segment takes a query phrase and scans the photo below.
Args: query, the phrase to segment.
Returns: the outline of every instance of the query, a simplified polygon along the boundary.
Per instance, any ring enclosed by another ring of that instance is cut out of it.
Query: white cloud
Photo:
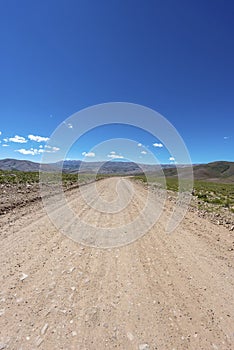
[[[4,142],[8,142],[8,138],[4,138],[3,140]]]
[[[154,143],[153,146],[156,147],[162,148],[163,147],[162,143]]]
[[[64,125],[71,129],[73,128],[73,125],[70,123],[66,123],[68,122],[64,121],[63,124],[66,124]]]
[[[60,148],[58,147],[53,146],[55,147],[49,147],[49,151],[48,149],[43,149],[41,148],[37,151],[40,153],[54,153],[60,150]]]
[[[55,152],[59,151],[61,149],[57,147],[52,147],[52,151]]]
[[[229,139],[229,136],[224,136],[224,139]]]
[[[142,145],[142,143],[138,143],[138,147],[141,147]]]
[[[38,149],[33,148],[27,149],[20,149],[14,151],[17,152],[18,152],[25,155],[39,155],[43,153],[54,153],[60,150],[58,147],[50,147],[50,149],[48,150],[40,148]]]
[[[14,137],[10,138],[9,139],[10,142],[19,143],[27,143],[27,140],[25,138],[21,136],[15,135]],[[4,141],[7,142],[9,141]]]
[[[116,152],[115,151],[111,151],[110,154],[116,154]]]
[[[42,142],[46,142],[50,139],[47,137],[37,136],[33,135],[28,135],[28,137],[31,141]]]
[[[170,157],[169,160],[171,161],[175,161],[175,158],[174,157]]]
[[[93,152],[82,152],[82,155],[85,157],[95,157],[95,153]]]
[[[114,159],[122,159],[125,158],[121,155],[117,155],[119,154],[113,153],[112,152],[106,156],[109,158]]]
[[[15,152],[18,152],[25,155],[35,155],[34,150],[18,149],[20,150],[15,150]]]
[[[148,153],[145,151],[141,151],[141,154],[145,154],[144,155]]]
[[[6,144],[2,144],[3,147],[8,147],[10,145]]]
[[[0,130],[0,135],[2,135],[2,132]]]
[[[42,144],[41,146],[40,144],[39,148],[43,148]]]
[[[50,150],[45,150],[45,152],[50,153],[52,153],[60,150],[61,149],[55,146],[45,145],[45,148]],[[42,147],[40,146],[39,146],[40,148]]]
[[[44,149],[40,149],[30,148],[30,150],[34,152],[34,155],[40,154],[46,152]]]

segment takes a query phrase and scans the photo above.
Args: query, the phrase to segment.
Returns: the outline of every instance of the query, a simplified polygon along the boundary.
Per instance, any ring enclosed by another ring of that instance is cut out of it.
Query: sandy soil
[[[58,232],[47,216],[40,201],[36,201],[27,206],[13,209],[0,217],[1,242],[0,263],[1,268],[0,281],[0,349],[61,349],[100,350],[104,349],[141,350],[234,349],[233,246],[233,233],[224,227],[215,225],[189,211],[183,221],[172,235],[165,234],[164,227],[173,208],[173,203],[167,201],[159,220],[148,233],[133,243],[120,248],[104,249],[87,247],[75,242]],[[83,218],[97,226],[111,227],[131,221],[142,209],[142,199],[146,198],[146,190],[142,185],[134,183],[135,195],[129,205],[121,212],[107,214],[90,207],[81,197],[79,188],[67,192],[68,203]],[[107,202],[113,200],[116,195],[115,187],[119,179],[113,178],[97,182],[99,193]],[[55,210],[58,216],[63,216],[63,208],[58,206]],[[92,185],[87,185],[85,190],[89,199]],[[154,192],[155,201],[161,201]]]

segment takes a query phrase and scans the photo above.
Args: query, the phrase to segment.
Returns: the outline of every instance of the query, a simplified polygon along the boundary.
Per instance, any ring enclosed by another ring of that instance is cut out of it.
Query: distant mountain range
[[[133,162],[114,161],[100,162],[84,162],[80,160],[65,160],[63,163],[63,171],[67,173],[75,173],[80,172],[85,173],[89,173],[116,174],[130,174],[141,173],[144,171],[150,172],[154,172],[159,170],[161,166],[159,165],[137,164]],[[25,160],[9,159],[0,160],[0,170],[13,170],[29,172],[35,171],[39,171],[41,164],[34,162]],[[44,171],[56,171],[61,165],[61,161],[56,163],[48,164],[43,164],[42,167]],[[163,168],[175,168],[175,165],[171,164],[162,165]]]
[[[104,174],[120,174],[127,175],[136,174],[144,172],[149,173],[155,173],[160,176],[160,165],[138,164],[131,162],[112,161],[104,162],[84,162],[80,160],[66,160],[63,164],[63,171],[67,173],[96,173],[96,172]],[[222,161],[219,161],[206,164],[193,164],[194,177],[195,179],[221,182],[234,182],[234,162]],[[39,171],[40,167],[40,163],[25,160],[9,159],[0,160],[0,169],[3,170],[13,171],[13,170],[29,172],[35,171]],[[167,177],[177,177],[177,170],[175,164],[163,164],[161,166],[164,172]],[[61,166],[61,162],[50,164],[43,164],[43,171],[56,171]],[[183,177],[185,177],[188,172],[188,165],[179,165],[182,170]]]

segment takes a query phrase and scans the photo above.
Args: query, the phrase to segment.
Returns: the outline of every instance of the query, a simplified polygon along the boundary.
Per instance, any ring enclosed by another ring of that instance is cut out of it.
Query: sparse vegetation
[[[0,170],[0,184],[27,184],[25,183],[32,184],[39,183],[39,172],[26,172],[14,170],[12,171],[6,171]],[[77,182],[80,183],[93,181],[91,180],[99,180],[105,177],[106,177],[106,175],[98,174],[97,175],[93,174],[77,174],[63,173],[62,176],[62,180],[64,185],[71,185]],[[52,180],[54,177],[54,179],[58,179],[58,174],[56,173],[48,173],[48,178]]]
[[[199,205],[202,207],[204,203],[209,203],[214,205],[223,207],[228,208],[232,212],[234,212],[234,184],[230,183],[230,184],[219,183],[203,181],[195,180],[192,194],[199,199]],[[148,176],[142,175],[138,175],[133,178],[139,181],[146,183],[162,183],[162,178],[153,177],[153,175]],[[166,177],[166,183],[167,189],[173,191],[178,191],[178,178],[172,178]],[[186,187],[186,180],[182,180],[182,187]]]
[[[39,181],[39,173],[37,172],[32,172],[14,171],[6,171],[0,170],[0,183],[3,184],[13,184],[32,183],[38,183]]]

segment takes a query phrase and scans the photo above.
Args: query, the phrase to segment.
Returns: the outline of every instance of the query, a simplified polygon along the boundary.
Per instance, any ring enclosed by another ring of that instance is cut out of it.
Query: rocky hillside
[[[216,161],[218,162],[213,162],[206,164],[193,165],[194,178],[197,180],[203,180],[217,182],[225,182],[229,183],[234,182],[234,162],[220,161]],[[166,176],[171,177],[176,177],[177,175],[177,169],[175,168],[171,168],[169,169],[165,169],[164,171]],[[188,170],[189,169],[185,167],[184,169],[183,167],[183,174],[186,179],[186,174]]]

